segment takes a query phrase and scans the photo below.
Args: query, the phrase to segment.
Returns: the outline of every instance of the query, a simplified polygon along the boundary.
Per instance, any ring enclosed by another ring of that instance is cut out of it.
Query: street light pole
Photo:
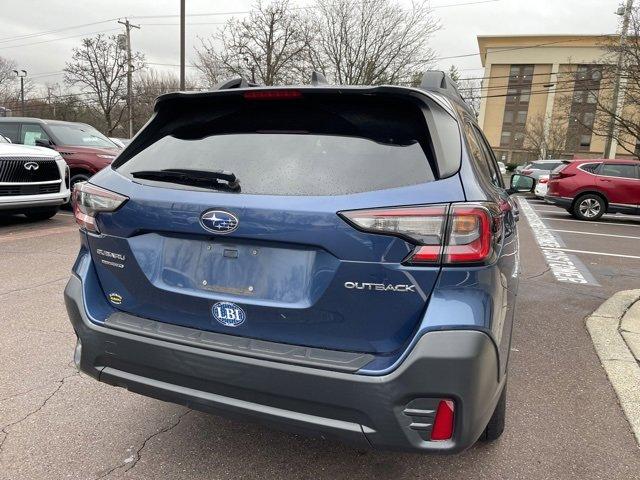
[[[24,80],[27,75],[27,71],[25,70],[13,70],[14,73],[20,78],[21,92],[21,116],[25,117],[25,107],[24,86]]]
[[[127,18],[125,21],[119,21],[117,22],[125,26],[126,36],[127,64],[127,105],[129,121],[129,138],[133,138],[133,110],[132,87],[132,76],[133,66],[132,61],[131,38],[130,31],[131,33],[131,28],[135,28],[140,29],[139,25],[131,24]]]
[[[185,0],[180,0],[180,90],[185,90]]]
[[[611,106],[613,114],[609,122],[604,153],[604,157],[610,159],[615,158],[617,143],[615,140],[616,132],[616,120],[621,115],[623,104],[620,93],[622,73],[624,66],[624,47],[628,30],[634,0],[627,0],[624,10],[622,27],[620,35],[618,60],[617,61],[615,81],[613,91],[613,97]]]

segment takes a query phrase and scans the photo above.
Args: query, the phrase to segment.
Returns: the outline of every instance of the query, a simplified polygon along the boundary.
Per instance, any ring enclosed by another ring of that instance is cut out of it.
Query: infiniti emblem
[[[200,215],[200,224],[207,230],[211,232],[225,234],[234,231],[238,226],[239,221],[236,216],[228,212],[220,210],[209,210]]]
[[[34,171],[39,169],[39,165],[38,163],[33,161],[28,161],[30,162],[27,162],[23,165],[26,170],[30,171]]]

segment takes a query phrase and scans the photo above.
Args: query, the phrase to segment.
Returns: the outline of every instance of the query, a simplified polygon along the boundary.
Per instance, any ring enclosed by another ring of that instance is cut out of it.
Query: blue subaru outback
[[[141,394],[200,410],[256,420],[289,430],[332,436],[362,447],[430,452],[459,452],[480,439],[495,440],[504,428],[507,369],[518,277],[517,209],[504,185],[494,156],[470,109],[462,101],[453,82],[441,72],[427,72],[419,88],[329,86],[316,75],[312,86],[267,88],[232,80],[207,93],[169,93],[158,98],[154,115],[113,164],[76,188],[74,215],[81,228],[81,247],[65,292],[67,310],[77,337],[74,359],[79,369],[97,380]]]

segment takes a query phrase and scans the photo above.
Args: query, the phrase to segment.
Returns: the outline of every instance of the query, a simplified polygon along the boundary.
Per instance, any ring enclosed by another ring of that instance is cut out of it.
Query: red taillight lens
[[[492,222],[490,213],[486,208],[478,206],[453,205],[451,212],[451,225],[444,253],[444,263],[474,263],[484,261],[489,257],[492,247]]]
[[[249,91],[245,92],[243,96],[247,100],[280,100],[297,99],[302,98],[302,93],[298,90],[282,89],[277,90],[265,90]]]
[[[344,212],[340,214],[357,228],[369,232],[394,235],[404,238],[413,243],[419,245],[411,258],[411,262],[422,263],[438,263],[441,255],[448,209],[446,205],[388,208]]]
[[[544,184],[548,183],[549,179],[547,178],[540,178],[538,181],[539,184]]]
[[[340,215],[360,230],[401,237],[416,245],[415,251],[404,261],[411,264],[436,264],[442,262],[452,264],[484,262],[492,255],[494,238],[493,232],[497,231],[496,222],[499,217],[493,217],[488,208],[479,204],[454,204],[450,207],[446,205],[390,208],[341,212]]]
[[[431,434],[431,441],[437,441],[450,440],[453,436],[454,427],[455,407],[453,400],[441,400],[438,405]]]
[[[96,186],[86,182],[79,182],[74,185],[73,196],[73,206],[75,219],[79,226],[91,232],[98,232],[95,220],[97,214],[101,212],[113,212],[123,205],[129,198],[119,194]]]

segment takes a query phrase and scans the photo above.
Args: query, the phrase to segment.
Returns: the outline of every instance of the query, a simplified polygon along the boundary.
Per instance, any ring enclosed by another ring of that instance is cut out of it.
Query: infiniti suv
[[[60,155],[50,149],[11,144],[4,136],[0,135],[0,215],[23,214],[31,220],[43,220],[53,217],[62,205],[68,201],[70,196],[69,183],[69,169]]]
[[[255,87],[237,79],[209,92],[165,94],[157,99],[154,116],[111,165],[75,189],[74,213],[81,230],[81,247],[65,292],[67,310],[77,337],[74,359],[78,368],[97,380],[138,393],[202,410],[257,420],[285,429],[331,436],[362,447],[439,452],[461,452],[479,439],[494,440],[504,428],[508,360],[519,271],[516,207],[502,181],[496,160],[470,109],[462,101],[453,82],[441,72],[427,72],[420,88],[330,86],[316,79],[314,87]],[[514,176],[512,183],[530,191],[535,180]]]

